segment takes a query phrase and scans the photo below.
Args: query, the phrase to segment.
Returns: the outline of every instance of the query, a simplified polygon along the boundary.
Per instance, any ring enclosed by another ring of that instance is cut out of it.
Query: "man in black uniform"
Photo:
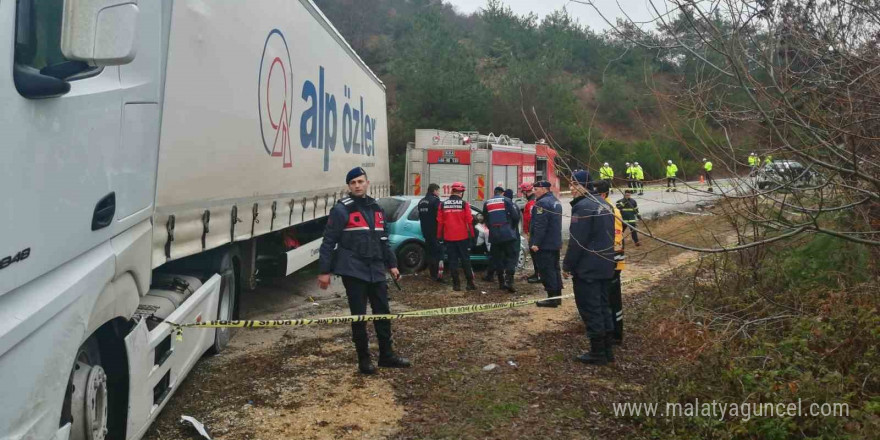
[[[571,188],[574,196],[570,232],[570,240],[563,264],[563,270],[567,278],[573,275],[574,291],[577,308],[587,328],[587,334],[590,340],[590,352],[576,357],[579,361],[590,364],[604,365],[613,359],[612,346],[610,339],[613,332],[613,321],[609,302],[608,291],[610,280],[614,277],[615,259],[614,239],[615,231],[613,209],[599,194],[608,192],[608,185],[606,181],[593,182],[593,191],[589,189],[589,174],[585,171],[578,171],[572,177]]]
[[[504,289],[511,293],[515,293],[514,278],[519,252],[520,235],[517,228],[520,217],[519,211],[510,199],[504,197],[502,188],[501,195],[497,195],[484,204],[483,215],[489,230],[489,240],[491,244],[491,261],[497,274],[500,288]]]
[[[561,295],[562,285],[559,260],[562,241],[561,231],[562,227],[562,207],[560,203],[550,191],[551,185],[549,181],[541,181],[534,184],[534,191],[537,198],[531,214],[529,237],[530,250],[535,254],[534,262],[548,297],[556,297]],[[537,302],[537,307],[558,307],[561,303],[561,299]]]
[[[637,201],[631,197],[634,190],[626,190],[625,193],[624,198],[618,200],[616,204],[617,208],[620,210],[623,223],[623,233],[629,227],[633,241],[636,246],[640,246],[638,234],[635,228],[632,228],[636,225],[637,219],[641,219],[638,209]]]
[[[439,263],[442,259],[442,252],[437,237],[437,212],[441,203],[440,198],[436,195],[439,185],[432,183],[428,186],[426,196],[418,202],[418,207],[419,217],[422,233],[425,239],[425,254],[431,278],[442,283],[442,278],[439,272]]]
[[[358,167],[351,170],[345,178],[351,195],[340,200],[331,210],[325,230],[320,251],[318,283],[320,288],[325,289],[329,287],[332,273],[341,276],[345,287],[351,314],[356,315],[366,314],[367,300],[371,306],[373,314],[390,314],[385,273],[390,272],[395,279],[399,278],[396,259],[389,246],[384,222],[385,216],[383,211],[373,198],[367,196],[369,182],[363,168]],[[378,319],[374,324],[379,344],[379,367],[403,368],[411,366],[410,361],[395,354],[392,345],[391,321]],[[376,374],[376,369],[371,360],[366,324],[362,322],[351,323],[353,341],[357,350],[359,371],[363,374]]]
[[[487,245],[490,249],[490,250],[487,256],[487,265],[486,272],[482,279],[484,281],[488,282],[492,282],[494,278],[495,270],[495,264],[493,261],[493,255],[491,251],[491,245]],[[503,197],[504,192],[504,187],[498,186],[494,188],[494,194],[493,198]],[[485,215],[484,217],[486,224],[488,228],[488,218]]]

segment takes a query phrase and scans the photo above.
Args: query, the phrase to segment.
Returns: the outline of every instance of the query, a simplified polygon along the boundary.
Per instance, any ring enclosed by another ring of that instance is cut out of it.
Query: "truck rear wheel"
[[[90,337],[78,350],[71,373],[67,391],[62,411],[62,423],[71,422],[70,440],[103,440],[108,434],[108,403],[109,391],[107,375],[102,367],[100,352],[96,338]]]
[[[226,321],[235,319],[235,311],[238,298],[239,282],[239,274],[233,256],[231,252],[226,252],[221,259],[219,270],[221,277],[220,297],[218,303],[218,307],[217,320]],[[223,351],[227,347],[232,335],[232,329],[226,328],[217,328],[215,334],[214,344],[209,350],[209,354],[217,354]]]

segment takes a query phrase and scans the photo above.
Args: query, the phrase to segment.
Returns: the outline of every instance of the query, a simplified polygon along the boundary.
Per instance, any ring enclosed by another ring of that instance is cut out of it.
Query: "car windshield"
[[[397,221],[405,209],[404,208],[407,201],[395,198],[381,198],[376,201],[385,212],[385,222],[390,223]]]

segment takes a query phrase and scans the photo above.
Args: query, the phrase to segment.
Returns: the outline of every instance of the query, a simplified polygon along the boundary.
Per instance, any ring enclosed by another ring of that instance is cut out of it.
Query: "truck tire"
[[[397,256],[398,262],[398,269],[403,274],[412,274],[422,269],[425,264],[425,251],[423,246],[417,243],[407,243],[402,246],[398,252]]]
[[[93,335],[79,347],[74,361],[62,410],[62,423],[71,423],[70,440],[104,440],[108,433],[108,400],[110,392],[108,385],[107,375],[102,366],[100,353],[97,338]]]
[[[217,271],[221,276],[220,296],[218,304],[217,320],[222,320],[227,321],[236,319],[236,308],[239,295],[239,275],[232,251],[227,251],[222,255]],[[232,335],[232,329],[228,328],[218,328],[215,332],[214,342],[208,351],[209,354],[219,354],[227,347]]]

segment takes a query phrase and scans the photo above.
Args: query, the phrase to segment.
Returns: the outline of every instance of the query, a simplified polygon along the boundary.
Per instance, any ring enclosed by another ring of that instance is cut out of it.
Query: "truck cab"
[[[140,439],[204,352],[221,352],[231,337],[228,329],[197,329],[177,338],[174,324],[235,319],[241,294],[255,286],[257,266],[262,262],[287,275],[315,261],[325,215],[343,194],[345,172],[356,165],[369,169],[374,197],[389,195],[385,87],[311,1],[257,0],[246,2],[207,2],[195,0],[0,0],[0,132],[2,136],[0,235],[0,396],[0,439]],[[247,21],[250,31],[240,36],[228,31]]]

